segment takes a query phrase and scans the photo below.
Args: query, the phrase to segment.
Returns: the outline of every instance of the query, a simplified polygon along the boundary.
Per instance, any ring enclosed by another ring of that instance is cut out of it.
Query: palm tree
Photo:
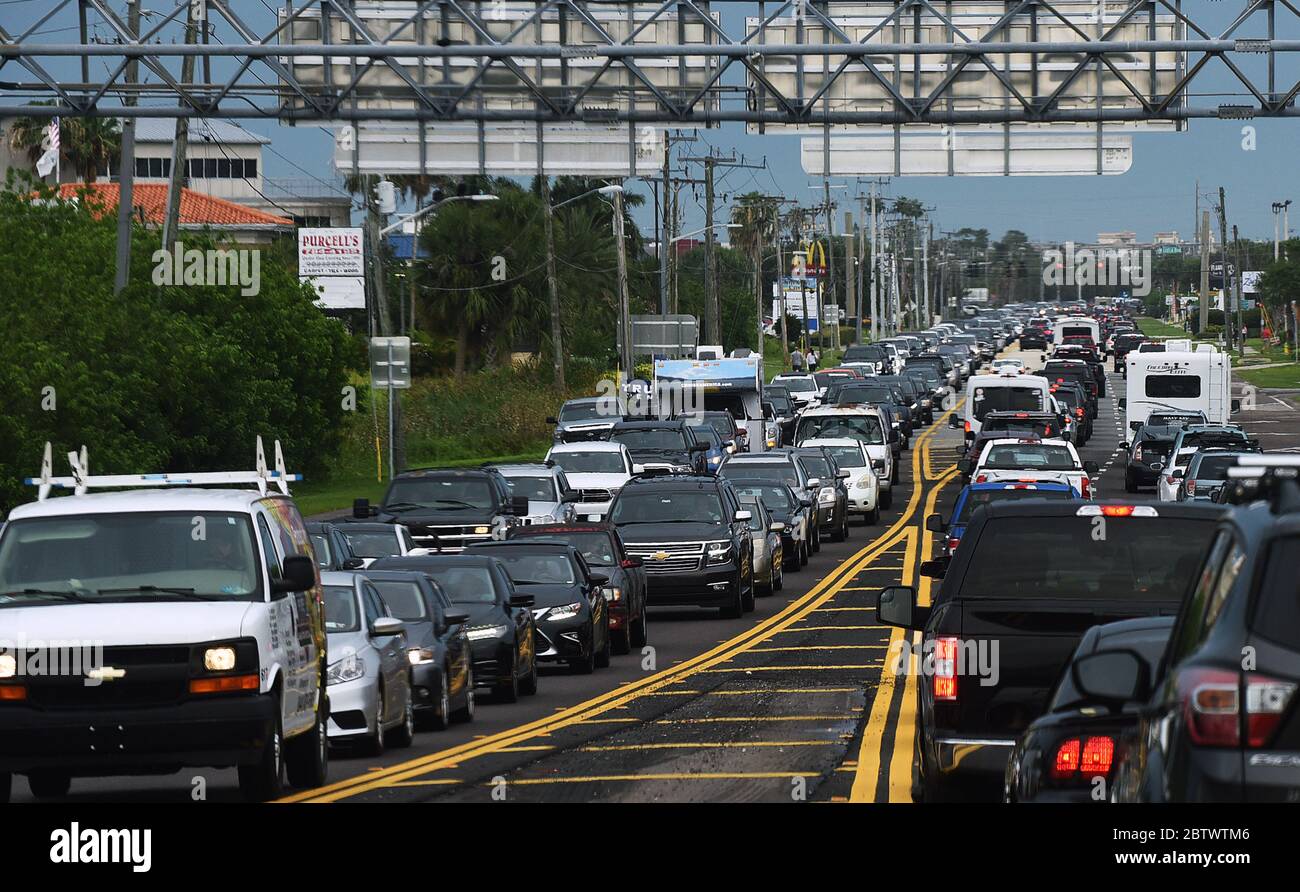
[[[762,274],[762,248],[770,243],[775,231],[776,199],[759,193],[748,193],[738,197],[740,202],[732,207],[732,222],[740,226],[731,236],[732,245],[749,255],[753,268],[753,285],[758,317],[757,349],[761,357],[763,351],[762,334],[762,309],[763,301]]]
[[[120,156],[121,138],[119,125],[113,118],[62,117],[60,121],[60,154],[74,169],[81,180],[87,183],[95,183],[101,172],[107,171],[111,163]],[[24,153],[33,164],[41,155],[49,119],[23,117],[15,120],[11,126],[9,136],[11,149]],[[33,103],[33,105],[54,105],[52,101]]]

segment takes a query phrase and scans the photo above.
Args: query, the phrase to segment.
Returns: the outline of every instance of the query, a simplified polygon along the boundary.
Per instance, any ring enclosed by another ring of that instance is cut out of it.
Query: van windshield
[[[126,512],[19,519],[8,524],[0,541],[0,607],[69,601],[260,600],[262,589],[260,563],[250,518],[240,513],[190,512]]]

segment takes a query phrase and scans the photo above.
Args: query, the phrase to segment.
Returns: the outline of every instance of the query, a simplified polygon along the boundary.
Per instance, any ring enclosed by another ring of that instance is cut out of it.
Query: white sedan
[[[862,515],[866,524],[875,524],[880,518],[879,491],[879,482],[872,465],[871,457],[863,441],[847,438],[815,438],[801,441],[801,447],[825,447],[831,454],[838,468],[849,473],[845,483],[848,490],[848,513]]]
[[[1170,460],[1161,471],[1157,478],[1157,492],[1159,500],[1163,502],[1172,502],[1177,501],[1179,488],[1184,484],[1184,477],[1193,455],[1198,451],[1196,447],[1186,447],[1179,450],[1177,455]]]

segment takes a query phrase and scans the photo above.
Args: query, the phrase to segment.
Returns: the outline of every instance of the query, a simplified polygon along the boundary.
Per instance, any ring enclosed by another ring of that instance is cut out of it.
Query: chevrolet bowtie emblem
[[[656,561],[663,561],[669,558],[670,554],[665,551],[659,551],[651,555],[652,559]]]
[[[86,676],[91,679],[102,681],[114,680],[123,678],[126,674],[125,670],[113,667],[98,667],[87,670]]]

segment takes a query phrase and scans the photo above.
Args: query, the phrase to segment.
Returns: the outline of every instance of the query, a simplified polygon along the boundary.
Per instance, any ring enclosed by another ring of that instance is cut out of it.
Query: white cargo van
[[[1053,326],[1053,334],[1054,338],[1053,349],[1062,345],[1067,337],[1084,335],[1090,337],[1095,345],[1101,345],[1099,324],[1095,318],[1080,316],[1065,316],[1057,318]]]
[[[326,780],[328,715],[325,614],[316,562],[302,518],[287,492],[289,479],[277,441],[275,469],[268,469],[259,437],[256,471],[89,476],[86,450],[69,454],[71,477],[53,477],[50,445],[46,444],[41,476],[26,481],[39,487],[37,501],[14,508],[0,535],[0,603],[5,639],[0,646],[0,802],[8,800],[14,773],[25,774],[35,796],[57,799],[77,776],[174,772],[183,767],[237,767],[240,790],[248,799],[278,798],[286,785],[319,786]],[[74,494],[50,498],[60,488]]]
[[[1020,411],[1035,412],[1048,411],[1053,404],[1048,378],[1037,375],[1019,374],[1013,369],[1001,374],[973,375],[967,381],[966,398],[960,423],[957,415],[952,416],[951,427],[963,423],[967,440],[973,440],[980,431],[984,417],[991,411]]]
[[[1195,352],[1130,352],[1126,358],[1127,396],[1120,403],[1126,414],[1126,429],[1130,434],[1142,426],[1153,411],[1166,410],[1201,410],[1210,424],[1229,424],[1229,417],[1234,410],[1231,397],[1231,356],[1224,352],[1198,350]]]

